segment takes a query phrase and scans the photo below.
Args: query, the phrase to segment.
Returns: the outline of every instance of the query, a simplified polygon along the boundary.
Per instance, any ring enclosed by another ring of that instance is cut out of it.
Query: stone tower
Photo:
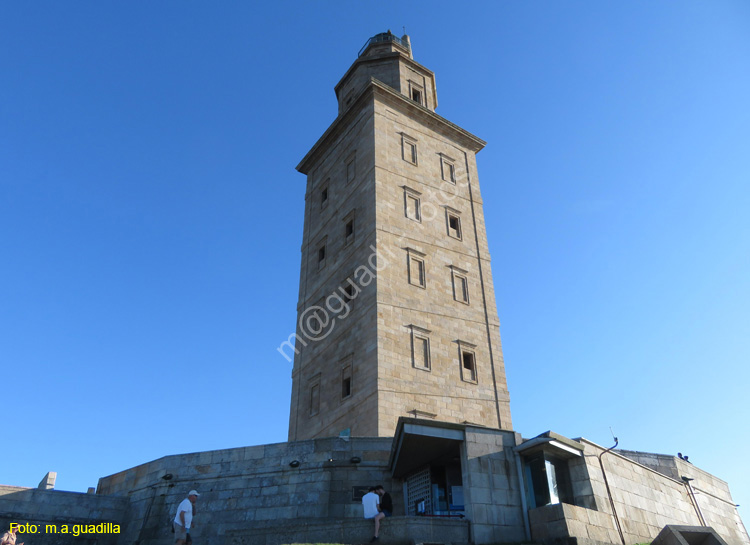
[[[289,441],[345,434],[356,436],[391,436],[401,415],[458,423],[466,422],[493,428],[512,429],[508,395],[475,155],[486,143],[435,113],[437,99],[434,73],[413,60],[409,36],[399,38],[389,32],[371,37],[335,88],[339,115],[296,168],[307,177],[297,326],[293,375]]]

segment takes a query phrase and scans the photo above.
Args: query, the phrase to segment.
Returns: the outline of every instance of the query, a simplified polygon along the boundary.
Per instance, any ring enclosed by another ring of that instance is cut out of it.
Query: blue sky
[[[478,158],[515,429],[528,437],[549,430],[611,446],[610,426],[625,449],[688,454],[695,464],[728,481],[747,524],[750,484],[746,461],[750,346],[750,62],[750,5],[746,2],[467,2],[410,2],[142,3],[73,2],[0,3],[0,364],[3,370],[6,447],[0,453],[0,483],[34,487],[48,470],[58,471],[58,489],[84,491],[102,476],[169,454],[286,441],[292,366],[275,351],[295,324],[305,178],[293,168],[337,115],[333,89],[368,37],[387,29],[410,34],[416,60],[436,72],[440,114],[489,142]]]

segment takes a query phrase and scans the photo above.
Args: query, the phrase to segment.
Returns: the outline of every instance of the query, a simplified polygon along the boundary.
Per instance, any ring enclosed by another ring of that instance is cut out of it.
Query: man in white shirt
[[[380,522],[385,516],[380,510],[379,503],[380,497],[375,491],[375,487],[370,487],[369,492],[362,497],[362,502],[365,519],[373,519],[375,524],[374,533],[374,537],[370,540],[371,544],[379,539],[379,528]]]
[[[188,493],[188,497],[181,502],[178,507],[174,522],[176,545],[184,545],[187,538],[187,534],[191,528],[193,515],[193,505],[200,494],[196,490],[192,490]]]

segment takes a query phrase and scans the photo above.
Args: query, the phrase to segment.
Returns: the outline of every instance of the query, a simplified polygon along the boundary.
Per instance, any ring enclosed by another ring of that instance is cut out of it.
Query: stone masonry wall
[[[416,115],[407,109],[420,107],[383,95],[375,103],[377,246],[389,265],[378,273],[378,391],[379,435],[393,433],[397,419],[415,410],[441,421],[460,423],[467,422],[495,428],[511,429],[511,421],[497,314],[474,153],[464,144],[451,139],[440,122],[427,115]],[[429,341],[429,368],[413,360],[412,331],[417,331]],[[458,341],[474,353],[476,376],[471,380],[463,370]],[[424,282],[421,286],[410,277],[409,262],[414,256],[424,262]],[[468,280],[468,302],[456,300],[454,283],[456,273]],[[406,194],[419,196],[421,213],[418,217],[408,217],[405,205]],[[405,154],[403,140],[408,137],[418,147],[416,164]],[[455,183],[446,180],[441,166],[449,157],[455,169]],[[459,217],[461,229],[459,238],[448,230],[448,214]],[[496,396],[499,400],[499,423]]]
[[[114,545],[119,537],[115,534],[82,534],[76,537],[73,533],[63,534],[63,525],[67,525],[70,532],[74,531],[73,525],[96,525],[107,522],[123,526],[126,517],[128,506],[128,498],[105,497],[92,494],[47,490],[0,485],[0,534],[8,529],[11,523],[27,523],[39,526],[36,533],[18,533],[18,542],[24,542],[29,545]],[[53,532],[52,526],[56,527],[57,533]]]
[[[525,541],[525,534],[521,498],[522,487],[518,477],[517,460],[512,448],[521,440],[517,433],[471,427],[465,429],[465,447],[462,456],[464,497],[467,517],[471,520],[472,541],[477,544],[490,543],[508,543]]]
[[[331,519],[362,518],[362,509],[357,490],[382,483],[393,495],[395,513],[403,513],[402,487],[391,482],[387,467],[392,438],[329,438],[170,456],[100,479],[98,493],[130,498],[130,509],[119,544],[168,545],[173,538],[169,528],[177,507],[191,489],[197,489],[201,495],[196,504],[196,525],[191,534],[201,545],[223,545],[230,533],[241,533],[260,526],[279,529],[289,525]],[[361,463],[351,463],[351,457],[361,457]],[[288,466],[294,460],[301,462],[298,468]],[[174,476],[168,482],[161,478],[167,474]]]
[[[628,543],[646,542],[654,539],[666,524],[701,526],[701,522],[684,483],[638,463],[613,451],[603,456],[604,466],[618,516]],[[750,540],[729,493],[726,483],[695,467],[676,459],[675,466],[679,475],[685,475],[693,478],[692,485],[696,493],[696,498],[707,525],[712,527],[730,544],[750,544]],[[604,449],[582,438],[585,448],[584,455],[596,508],[611,515],[612,510],[597,457]]]

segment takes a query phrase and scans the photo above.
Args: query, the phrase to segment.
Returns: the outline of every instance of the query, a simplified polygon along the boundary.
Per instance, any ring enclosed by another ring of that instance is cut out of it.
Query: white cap
[[[197,497],[201,495],[195,490],[191,490],[188,494],[188,496],[192,496],[193,495]]]

